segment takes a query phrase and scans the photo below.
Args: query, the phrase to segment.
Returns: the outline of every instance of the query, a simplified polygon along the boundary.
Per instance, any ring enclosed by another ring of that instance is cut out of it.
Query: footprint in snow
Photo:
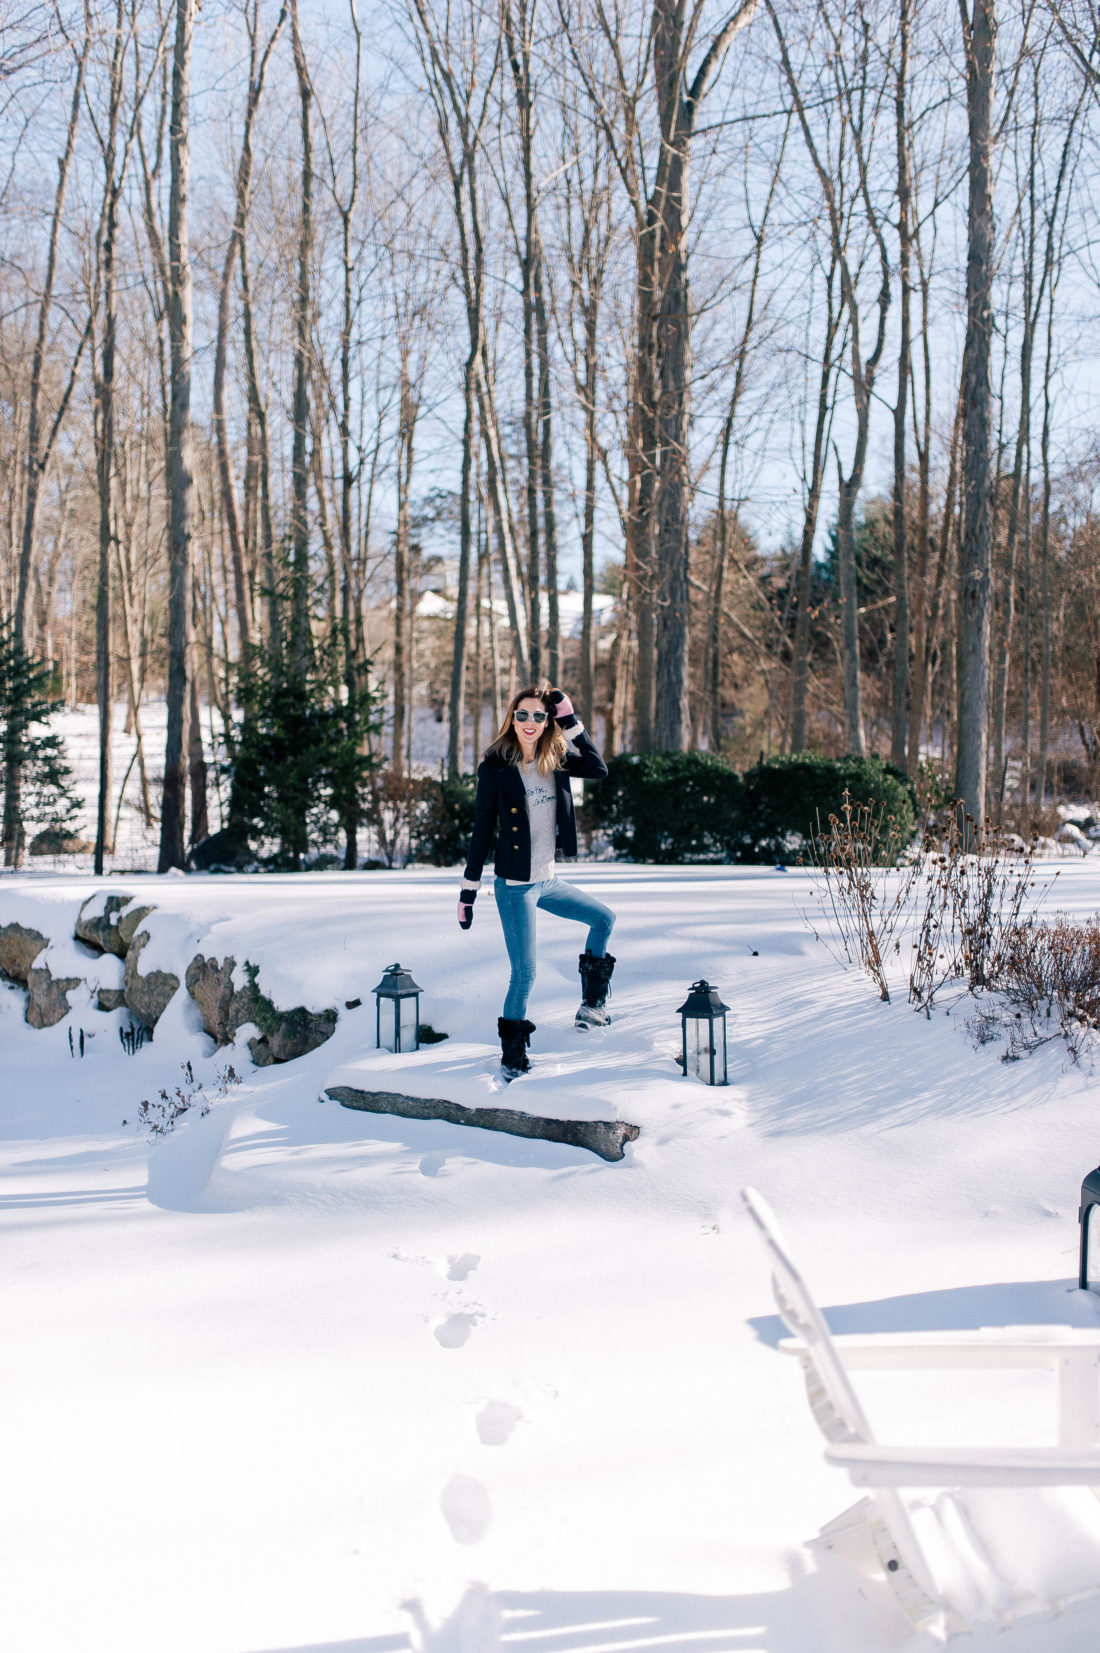
[[[466,1343],[480,1316],[475,1312],[457,1312],[450,1315],[438,1325],[433,1328],[433,1334],[438,1343],[445,1348],[459,1348]]]
[[[466,1252],[461,1255],[449,1259],[449,1266],[446,1273],[446,1279],[453,1281],[464,1281],[475,1271],[481,1260],[480,1255],[470,1252]]]
[[[477,1415],[475,1423],[481,1444],[488,1446],[498,1446],[506,1444],[517,1423],[522,1420],[523,1414],[517,1407],[508,1402],[493,1400],[488,1402]]]
[[[492,1524],[492,1512],[488,1492],[481,1483],[469,1476],[457,1474],[451,1477],[444,1488],[440,1500],[441,1512],[455,1542],[464,1545],[472,1545],[483,1541]]]

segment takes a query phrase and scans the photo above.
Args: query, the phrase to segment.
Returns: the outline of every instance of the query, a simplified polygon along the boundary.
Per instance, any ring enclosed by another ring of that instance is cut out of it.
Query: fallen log
[[[341,1085],[326,1088],[325,1095],[350,1109],[424,1120],[439,1120],[458,1125],[502,1132],[525,1138],[536,1138],[582,1147],[609,1162],[624,1159],[624,1143],[638,1139],[639,1127],[625,1122],[565,1120],[533,1115],[506,1108],[470,1108],[444,1099],[415,1097],[383,1091],[364,1091]]]

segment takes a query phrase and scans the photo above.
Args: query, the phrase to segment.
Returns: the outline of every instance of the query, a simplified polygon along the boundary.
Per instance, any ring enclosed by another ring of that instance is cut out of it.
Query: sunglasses
[[[533,722],[540,725],[547,721],[549,715],[546,711],[526,712],[522,712],[517,709],[513,714],[516,721],[525,722]]]

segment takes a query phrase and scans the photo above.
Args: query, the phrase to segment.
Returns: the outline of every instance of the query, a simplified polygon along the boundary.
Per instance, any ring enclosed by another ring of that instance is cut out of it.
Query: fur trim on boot
[[[582,992],[582,1001],[575,1018],[575,1026],[582,1030],[607,1026],[611,1019],[606,1009],[606,1001],[610,993],[610,980],[617,960],[611,955],[596,955],[587,950],[579,958]]]
[[[530,1064],[526,1052],[526,1048],[535,1029],[535,1025],[526,1020],[515,1020],[500,1016],[498,1020],[498,1033],[502,1044],[501,1071],[506,1082],[510,1082],[517,1077],[530,1071]]]

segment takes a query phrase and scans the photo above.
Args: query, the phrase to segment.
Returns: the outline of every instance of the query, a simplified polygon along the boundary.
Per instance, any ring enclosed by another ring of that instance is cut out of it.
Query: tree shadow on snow
[[[423,1175],[436,1176],[450,1159],[475,1160],[508,1167],[553,1170],[603,1169],[603,1162],[584,1149],[439,1121],[412,1120],[400,1116],[367,1113],[341,1107],[340,1103],[326,1103],[323,1125],[291,1099],[268,1101],[256,1110],[256,1118],[280,1127],[266,1138],[274,1145],[289,1149],[352,1142],[386,1145],[398,1151],[402,1169],[417,1168]],[[493,1097],[491,1105],[508,1105]],[[240,1146],[256,1146],[255,1138]]]
[[[947,1014],[937,1011],[930,1021],[903,1002],[882,1003],[864,982],[854,993],[850,976],[791,990],[755,1007],[751,1022],[733,1024],[730,1055],[731,1073],[752,1089],[754,1126],[768,1137],[855,1130],[865,1126],[905,1126],[933,1119],[977,1117],[1009,1113],[1048,1100],[1059,1086],[1084,1087],[1091,1077],[1087,1063],[1074,1069],[1062,1044],[1052,1045],[1019,1062],[1002,1063],[1003,1040],[980,1049],[970,1024],[980,1007],[974,999],[961,995]]]
[[[406,1634],[399,1633],[392,1635],[339,1641],[263,1650],[263,1653],[409,1653],[413,1645]]]
[[[157,1207],[199,1215],[241,1211],[292,1196],[298,1172],[326,1184],[331,1192],[352,1194],[356,1179],[365,1175],[445,1175],[466,1161],[575,1176],[604,1170],[603,1162],[583,1149],[434,1121],[420,1121],[348,1110],[335,1103],[306,1108],[294,1097],[273,1097],[248,1108],[231,1137],[233,1110],[192,1121],[157,1145],[149,1157],[147,1199]]]
[[[746,1653],[810,1645],[806,1638],[814,1633],[814,1653],[841,1653],[842,1646],[813,1626],[819,1602],[814,1574],[787,1590],[722,1596],[637,1590],[565,1592],[490,1591],[484,1585],[471,1585],[454,1611],[442,1623],[432,1626],[418,1600],[404,1604],[412,1623],[409,1637],[389,1636],[304,1647],[265,1649],[262,1653],[500,1653],[529,1644],[545,1653],[610,1653],[627,1647],[635,1653],[671,1653],[691,1647],[692,1653]]]
[[[965,1331],[1009,1325],[1068,1325],[1096,1329],[1100,1322],[1100,1300],[1095,1293],[1080,1291],[1072,1280],[988,1283],[828,1307],[822,1312],[834,1335],[861,1333]],[[761,1342],[772,1347],[789,1334],[778,1315],[752,1317],[747,1321]]]

